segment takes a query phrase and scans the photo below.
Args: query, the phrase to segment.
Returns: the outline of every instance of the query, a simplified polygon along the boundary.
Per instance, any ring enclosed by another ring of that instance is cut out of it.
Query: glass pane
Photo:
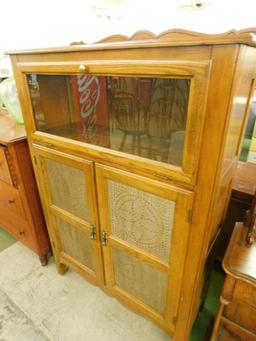
[[[254,90],[254,92],[248,114],[248,118],[244,136],[240,155],[240,160],[246,162],[246,161],[256,163],[256,90]]]
[[[76,260],[82,264],[95,271],[95,267],[93,255],[92,241],[89,238],[82,230],[72,225],[57,217],[56,216],[56,221],[58,233],[60,239],[62,250]]]
[[[81,76],[43,75],[28,75],[30,93],[37,129],[44,132],[81,141],[127,153],[180,166],[182,163],[188,104],[190,81],[185,79],[175,79],[140,77],[101,76],[85,75]]]
[[[83,219],[88,222],[90,221],[88,207],[88,202],[86,194],[86,189],[85,176],[83,171],[79,169],[45,158],[45,166],[48,178],[52,203],[58,207],[69,212],[78,217]]]
[[[162,315],[164,314],[166,299],[166,293],[168,281],[167,274],[160,271],[124,252],[114,248],[112,250],[114,266],[115,278],[116,285],[128,293],[132,295],[158,312]]]
[[[138,247],[167,262],[169,261],[171,238],[175,206],[175,202],[162,198],[150,193],[122,184],[112,181],[108,181],[109,202],[110,208],[111,232],[113,235]]]

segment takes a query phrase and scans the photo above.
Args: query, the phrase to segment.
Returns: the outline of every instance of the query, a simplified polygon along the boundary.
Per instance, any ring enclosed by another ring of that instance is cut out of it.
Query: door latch
[[[89,239],[94,240],[96,239],[96,228],[92,225],[90,225],[90,232]]]
[[[104,246],[106,246],[107,239],[107,235],[106,231],[103,230],[101,234],[101,244]]]

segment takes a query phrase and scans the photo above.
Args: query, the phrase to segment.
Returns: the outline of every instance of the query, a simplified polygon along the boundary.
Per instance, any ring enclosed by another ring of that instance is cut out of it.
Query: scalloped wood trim
[[[206,45],[229,44],[244,44],[256,47],[256,27],[252,28],[247,28],[240,30],[235,30],[235,29],[219,34],[209,34],[180,29],[173,29],[167,30],[157,35],[149,31],[144,30],[138,31],[130,37],[118,34],[107,37],[93,44],[88,44],[80,42],[73,42],[70,46],[62,47],[25,50],[13,51],[7,51],[6,54],[25,54],[66,52],[92,50],[117,49],[131,48],[148,47],[173,46],[187,46]]]
[[[157,35],[149,31],[143,30],[135,32],[130,38],[124,35],[113,35],[105,38],[97,42],[96,44],[104,43],[117,42],[134,41],[149,40],[155,40],[159,41],[166,40],[170,41],[183,40],[188,41],[186,40],[195,39],[202,40],[207,39],[207,41],[213,40],[211,41],[220,40],[224,40],[228,39],[232,40],[233,38],[241,40],[245,38],[253,40],[252,34],[256,34],[256,28],[248,28],[238,31],[233,29],[223,33],[215,34],[209,34],[192,31],[180,29],[173,29],[167,30]]]

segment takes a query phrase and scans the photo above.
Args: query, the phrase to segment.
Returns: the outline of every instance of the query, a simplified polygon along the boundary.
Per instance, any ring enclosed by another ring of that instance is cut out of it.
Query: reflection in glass
[[[182,165],[184,142],[187,116],[190,81],[185,79],[175,79],[140,77],[99,76],[87,75],[78,76],[46,75],[29,75],[28,80],[35,119],[37,129],[52,134],[65,137],[108,148],[180,166]]]
[[[254,92],[249,110],[248,115],[247,123],[243,139],[240,156],[240,160],[245,162],[247,161],[256,163],[256,90],[254,90]]]

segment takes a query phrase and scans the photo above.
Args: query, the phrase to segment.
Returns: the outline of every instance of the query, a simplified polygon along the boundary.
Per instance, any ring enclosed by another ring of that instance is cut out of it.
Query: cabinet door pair
[[[39,173],[41,192],[49,230],[54,248],[57,265],[62,264],[73,267],[81,273],[92,282],[100,286],[104,286],[112,295],[116,296],[141,313],[148,315],[164,327],[167,323],[171,329],[177,313],[186,248],[189,235],[189,217],[192,205],[192,193],[188,191],[127,172],[98,164],[76,156],[72,156],[61,152],[48,150],[39,146],[33,148],[37,159],[37,169]]]

